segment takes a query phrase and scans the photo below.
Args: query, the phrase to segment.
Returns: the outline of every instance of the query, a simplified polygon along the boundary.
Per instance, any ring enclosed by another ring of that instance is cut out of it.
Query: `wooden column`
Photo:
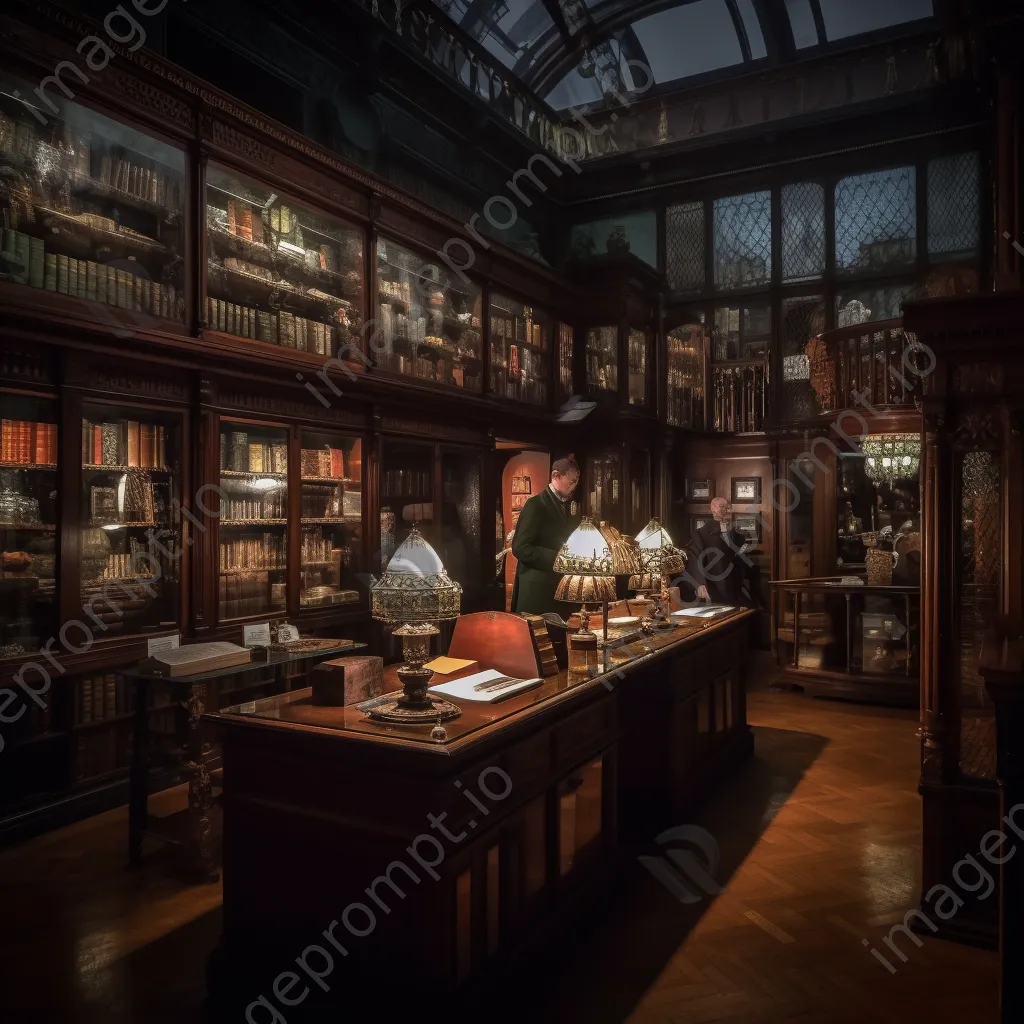
[[[994,863],[1002,862],[999,867],[1000,1020],[1003,1024],[1024,1019],[1024,978],[1019,969],[1024,952],[1024,857],[1018,855],[1019,837],[1010,822],[1024,815],[1017,814],[1010,817],[1011,808],[1024,803],[1024,646],[1021,627],[1009,628],[1005,622],[1000,622],[985,641],[979,668],[996,709],[997,749],[997,770],[1000,798],[1000,830],[1006,838],[998,844],[983,844],[981,852],[989,851],[989,859]]]

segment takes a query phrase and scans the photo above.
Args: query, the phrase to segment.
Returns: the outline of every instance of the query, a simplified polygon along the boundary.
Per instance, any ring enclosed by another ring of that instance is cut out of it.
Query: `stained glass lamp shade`
[[[668,600],[669,579],[682,573],[686,566],[686,558],[684,553],[673,545],[671,537],[661,524],[656,516],[636,535],[636,542],[639,550],[640,570],[630,577],[629,588],[639,592],[660,592],[663,600]]]
[[[403,686],[402,697],[383,701],[368,711],[371,717],[392,722],[419,724],[457,717],[461,712],[455,705],[429,696],[426,691],[433,673],[423,665],[430,658],[430,637],[439,633],[436,622],[458,618],[461,600],[461,586],[449,577],[437,554],[415,526],[391,558],[383,575],[371,586],[371,611],[375,619],[397,627],[392,634],[402,639],[404,663],[397,671]]]
[[[560,601],[590,603],[615,600],[615,590],[612,553],[609,543],[589,517],[584,517],[580,524],[567,540],[555,558],[553,571],[564,575],[556,590],[555,598]]]

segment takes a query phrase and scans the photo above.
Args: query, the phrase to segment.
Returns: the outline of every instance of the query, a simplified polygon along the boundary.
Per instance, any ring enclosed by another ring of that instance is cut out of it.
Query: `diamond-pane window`
[[[772,223],[770,190],[714,200],[714,262],[715,286],[720,289],[734,289],[770,283],[771,276]]]
[[[668,285],[674,291],[678,292],[703,290],[705,282],[705,240],[704,203],[700,201],[668,207],[666,211],[666,269]]]
[[[808,182],[784,186],[781,195],[782,227],[782,278],[784,282],[796,282],[821,278],[825,269],[825,209],[824,190],[821,185]]]
[[[977,255],[980,235],[980,162],[977,152],[932,159],[928,166],[928,254],[932,262],[975,259]]]
[[[852,272],[891,268],[914,263],[916,255],[916,176],[914,167],[903,167],[848,177],[837,182],[835,198],[836,238],[836,267],[838,271]]]

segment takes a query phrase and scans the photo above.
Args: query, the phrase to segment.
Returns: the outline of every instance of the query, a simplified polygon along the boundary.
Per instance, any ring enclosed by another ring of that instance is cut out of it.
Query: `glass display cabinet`
[[[87,618],[96,615],[110,633],[133,633],[176,628],[179,621],[179,569],[181,558],[181,502],[182,414],[136,407],[85,402],[82,417],[82,481],[80,567],[81,601]]]
[[[666,416],[669,425],[694,430],[703,430],[705,426],[706,335],[704,324],[683,324],[669,331],[666,339],[667,377]]]
[[[0,660],[22,656],[39,649],[58,630],[58,608],[56,599],[58,498],[58,407],[55,399],[24,393],[0,392],[0,563]]]
[[[552,322],[550,317],[535,308],[500,294],[492,294],[489,301],[490,355],[491,388],[494,396],[544,405],[548,404],[550,392],[549,387]]]
[[[34,86],[0,71],[0,224],[4,233],[0,249],[0,280],[112,308],[109,317],[122,321],[127,312],[182,322],[185,317],[183,250],[186,158],[182,151],[73,102],[64,102],[41,123],[18,96],[31,96]]]
[[[220,427],[220,485],[224,493],[218,525],[219,536],[218,594],[221,621],[287,611],[288,433],[286,428],[241,421],[222,420]]]
[[[382,444],[381,460],[380,501],[381,571],[385,568],[394,552],[406,538],[412,525],[419,524],[423,534],[433,544],[436,538],[434,531],[434,445],[387,440]]]
[[[209,329],[327,357],[359,346],[362,323],[364,266],[362,231],[312,211],[285,198],[268,188],[211,164],[206,178],[206,231],[207,243],[206,322]]]
[[[480,393],[482,389],[482,291],[477,285],[454,280],[427,259],[389,240],[378,238],[377,245],[378,322],[373,353],[379,369]]]
[[[614,525],[623,522],[622,507],[623,489],[623,472],[622,459],[619,453],[611,452],[588,456],[584,461],[584,488],[583,497],[586,513],[597,523],[604,520]]]
[[[786,680],[801,686],[810,694],[909,705],[916,704],[919,696],[920,598],[918,586],[873,586],[839,577],[772,581],[772,632],[777,660]]]
[[[630,327],[627,338],[628,384],[628,400],[630,405],[648,405],[648,397],[650,356],[650,336],[646,331]]]
[[[300,588],[299,601],[300,608],[359,604],[364,598],[355,578],[362,567],[363,537],[363,444],[360,438],[302,430],[301,439]]]
[[[482,584],[481,565],[482,561],[481,458],[477,452],[442,448],[441,453],[441,487],[437,552],[451,577],[463,587],[462,609],[478,608]]]
[[[772,312],[770,304],[752,304],[748,306],[720,307],[713,310],[711,337],[711,423],[714,431],[730,433],[758,432],[762,430],[767,406],[769,381],[768,362],[772,330]]]
[[[587,385],[591,392],[616,392],[618,388],[618,326],[604,326],[588,328],[586,332],[586,347],[585,356]]]

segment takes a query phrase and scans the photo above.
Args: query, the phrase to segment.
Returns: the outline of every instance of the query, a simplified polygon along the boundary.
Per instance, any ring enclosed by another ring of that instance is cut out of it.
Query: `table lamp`
[[[583,517],[582,521],[569,537],[556,557],[553,566],[554,572],[564,574],[555,592],[555,600],[581,604],[581,629],[568,637],[568,665],[570,674],[587,674],[597,667],[597,636],[589,630],[589,614],[586,604],[599,603],[604,607],[616,597],[611,546],[589,517]],[[607,640],[607,615],[605,614],[604,632]]]
[[[458,618],[462,587],[449,577],[438,555],[415,526],[391,558],[382,576],[371,586],[371,608],[373,618],[394,626],[393,635],[401,638],[404,662],[397,673],[403,685],[402,697],[383,701],[367,712],[373,719],[415,725],[451,719],[461,714],[460,709],[449,702],[428,695],[427,688],[433,672],[423,664],[430,658],[430,638],[439,633],[436,622]]]
[[[661,603],[663,612],[668,613],[671,599],[670,590],[672,577],[682,573],[686,566],[686,557],[684,552],[674,546],[670,537],[656,516],[637,535],[635,539],[639,550],[640,570],[630,578],[629,587],[639,593],[648,593]]]

